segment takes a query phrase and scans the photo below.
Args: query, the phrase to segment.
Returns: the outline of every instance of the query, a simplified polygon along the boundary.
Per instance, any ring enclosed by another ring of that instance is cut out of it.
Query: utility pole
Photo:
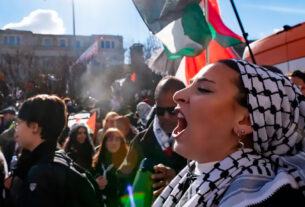
[[[73,35],[75,38],[76,33],[75,35],[75,11],[74,0],[72,0],[72,8],[73,22]]]

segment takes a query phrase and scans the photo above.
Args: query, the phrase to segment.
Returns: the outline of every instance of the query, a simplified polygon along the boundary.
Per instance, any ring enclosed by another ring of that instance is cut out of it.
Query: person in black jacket
[[[176,78],[171,76],[169,76],[162,79],[158,84],[155,90],[155,97],[156,105],[154,108],[154,118],[148,129],[141,132],[131,141],[128,153],[119,171],[120,176],[125,177],[127,183],[132,184],[141,161],[145,158],[151,159],[155,163],[159,163],[154,168],[155,172],[152,178],[155,180],[153,187],[155,189],[154,194],[155,196],[159,194],[170,180],[184,167],[186,166],[186,159],[185,159],[173,151],[172,147],[174,141],[171,134],[177,124],[177,118],[174,112],[176,105],[173,100],[173,96],[175,92],[185,87],[184,83]]]
[[[103,141],[99,147],[97,152],[94,156],[92,166],[94,170],[94,174],[102,194],[105,196],[105,202],[108,207],[116,207],[121,206],[120,197],[125,190],[120,187],[124,188],[126,186],[120,182],[117,176],[117,170],[123,161],[127,153],[128,147],[126,143],[126,139],[122,133],[116,128],[108,128],[105,132],[102,139]]]
[[[70,135],[65,144],[64,149],[68,155],[73,160],[79,165],[85,169],[87,170],[91,170],[92,160],[92,158],[95,153],[94,145],[93,144],[92,140],[89,136],[89,134],[87,126],[83,123],[75,123],[71,128]]]
[[[6,187],[10,188],[10,206],[25,207],[72,206],[100,206],[97,195],[91,183],[81,171],[79,172],[73,168],[72,162],[63,151],[59,152],[55,152],[57,143],[57,139],[66,125],[66,108],[64,102],[56,96],[44,95],[38,95],[26,100],[21,106],[15,126],[15,134],[16,142],[24,149],[21,156],[18,161],[16,169],[12,172],[12,176],[6,180]]]

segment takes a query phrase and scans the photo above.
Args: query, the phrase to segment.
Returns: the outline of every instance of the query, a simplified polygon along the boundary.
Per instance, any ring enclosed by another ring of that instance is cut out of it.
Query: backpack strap
[[[81,167],[70,158],[69,158],[63,150],[60,150],[56,152],[53,160],[54,163],[62,165],[69,168],[66,172],[67,179],[69,176],[69,173],[73,173],[77,174],[80,178],[84,179],[93,191],[95,194],[99,202],[102,203],[102,201],[99,188],[98,185],[92,175],[87,171]],[[66,183],[65,185],[67,189],[68,187],[67,180],[66,178]],[[99,206],[104,206],[102,205],[101,205]]]

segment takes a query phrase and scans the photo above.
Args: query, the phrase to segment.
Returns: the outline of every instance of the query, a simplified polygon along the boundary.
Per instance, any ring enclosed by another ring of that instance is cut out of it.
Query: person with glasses
[[[177,118],[174,111],[176,105],[173,99],[174,93],[179,90],[185,88],[184,83],[175,77],[169,76],[160,80],[155,90],[155,104],[154,111],[155,115],[153,120],[146,130],[139,133],[130,143],[130,149],[122,165],[119,170],[122,174],[128,177],[131,184],[137,171],[140,163],[144,158],[148,158],[159,165],[154,166],[155,174],[151,177],[156,181],[153,185],[155,195],[159,194],[167,183],[186,165],[186,160],[172,150],[173,138],[172,140],[171,134],[177,123]]]
[[[42,206],[46,207],[57,206],[92,206],[96,207],[100,206],[99,198],[94,187],[94,183],[89,180],[84,171],[74,167],[73,161],[69,158],[63,150],[56,151],[57,142],[59,137],[67,123],[67,113],[65,104],[58,96],[42,94],[30,98],[25,101],[20,108],[15,126],[15,138],[17,143],[23,150],[21,155],[18,159],[13,171],[10,177],[6,179],[5,183],[10,193],[7,206],[25,207],[29,206],[34,207]]]

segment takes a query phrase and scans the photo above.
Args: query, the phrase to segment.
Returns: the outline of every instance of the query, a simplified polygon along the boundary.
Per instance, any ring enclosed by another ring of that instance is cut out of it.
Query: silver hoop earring
[[[245,133],[245,131],[246,130],[242,129],[238,131],[237,134],[237,135],[239,139],[238,138],[239,147],[240,149],[244,149],[244,143],[242,141],[242,137]]]
[[[239,138],[238,143],[239,143],[239,147],[240,149],[244,149],[244,143],[243,143],[241,138]]]

